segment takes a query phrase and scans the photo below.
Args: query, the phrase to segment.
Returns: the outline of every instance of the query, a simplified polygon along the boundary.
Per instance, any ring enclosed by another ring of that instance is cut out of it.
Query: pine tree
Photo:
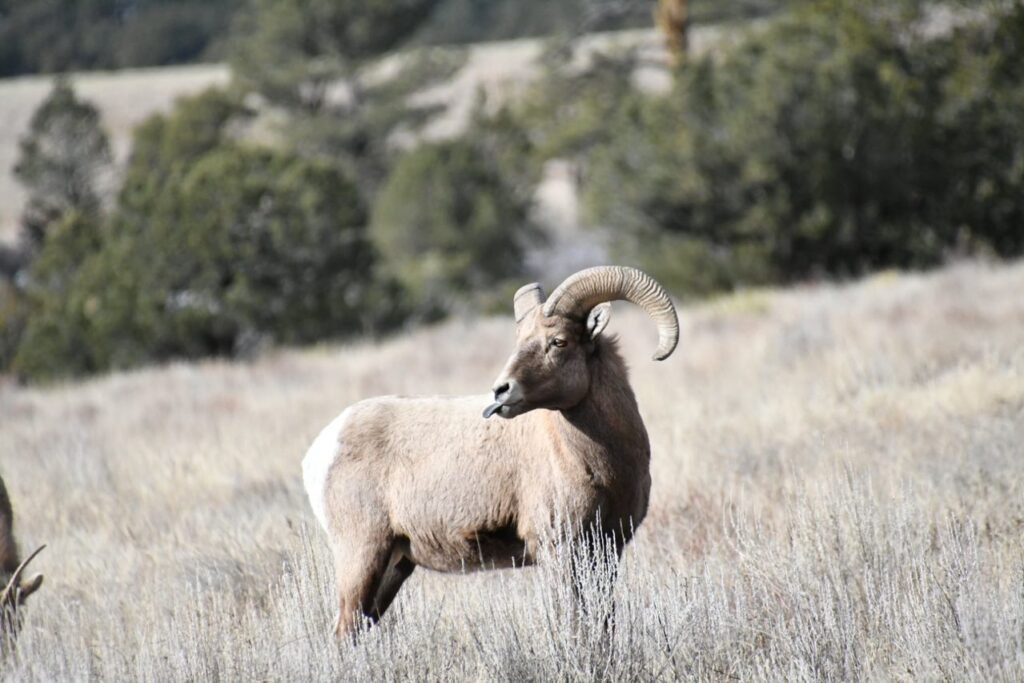
[[[394,135],[414,132],[444,107],[436,103],[411,104],[410,96],[454,74],[464,63],[464,51],[453,49],[424,49],[395,60],[383,78],[368,65],[386,53],[402,48],[432,13],[441,0],[251,0],[238,21],[232,53],[232,68],[242,89],[260,94],[266,101],[288,112],[287,125],[282,136],[301,155],[328,159],[357,181],[364,198],[369,200],[381,184],[392,161]]]
[[[30,193],[22,218],[23,240],[29,252],[35,252],[41,247],[49,227],[68,212],[74,210],[87,214],[97,214],[101,206],[101,188],[111,168],[112,154],[108,139],[101,127],[99,114],[94,106],[77,98],[70,82],[58,77],[51,92],[32,116],[29,132],[20,140],[20,157],[14,169],[15,176]]]

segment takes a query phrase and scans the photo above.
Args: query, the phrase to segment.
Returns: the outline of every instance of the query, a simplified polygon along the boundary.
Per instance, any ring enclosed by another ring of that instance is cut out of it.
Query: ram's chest
[[[559,463],[545,480],[544,496],[533,509],[537,514],[537,522],[541,524],[560,519],[573,523],[584,523],[599,522],[602,526],[628,530],[637,526],[646,514],[650,485],[650,477],[647,467],[617,468],[602,464],[592,465],[583,462]],[[531,506],[527,505],[525,511],[531,511]]]

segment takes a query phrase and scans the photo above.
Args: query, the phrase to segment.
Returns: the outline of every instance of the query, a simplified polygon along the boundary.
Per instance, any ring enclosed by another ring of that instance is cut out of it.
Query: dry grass
[[[940,679],[1020,680],[1024,673],[1024,295],[1024,264],[998,267],[973,264],[925,276],[889,274],[847,287],[817,287],[787,292],[750,292],[683,310],[684,335],[677,355],[663,365],[647,361],[655,333],[640,315],[619,305],[611,328],[620,332],[655,449],[652,512],[630,548],[615,597],[617,629],[606,640],[598,628],[572,628],[558,562],[532,570],[455,577],[416,572],[385,621],[356,648],[331,642],[331,569],[301,489],[299,462],[319,428],[353,400],[380,393],[482,392],[512,344],[509,319],[454,323],[389,342],[278,353],[251,364],[206,363],[147,370],[51,389],[0,388],[0,464],[17,509],[22,544],[50,543],[37,563],[48,579],[28,613],[20,648],[0,674],[10,679],[284,680],[321,679],[365,680]]]

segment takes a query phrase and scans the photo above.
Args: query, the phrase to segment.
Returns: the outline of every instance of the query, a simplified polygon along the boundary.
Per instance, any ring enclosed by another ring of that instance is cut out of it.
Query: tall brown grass
[[[966,264],[928,275],[883,275],[854,285],[748,292],[682,309],[683,337],[676,355],[662,365],[647,361],[655,332],[642,315],[619,304],[611,328],[620,332],[654,448],[652,510],[629,549],[614,595],[614,628],[609,632],[573,618],[559,557],[529,570],[448,577],[418,570],[403,589],[393,611],[355,647],[334,643],[332,569],[302,492],[299,461],[316,432],[346,405],[363,397],[386,393],[483,393],[513,344],[511,318],[449,324],[384,343],[278,352],[250,364],[181,364],[46,389],[0,388],[0,469],[14,500],[22,545],[50,544],[36,563],[48,581],[31,602],[18,646],[0,664],[4,679],[277,680],[701,680],[938,679],[1021,680],[1024,672],[1024,266]],[[588,581],[608,580],[598,565]]]

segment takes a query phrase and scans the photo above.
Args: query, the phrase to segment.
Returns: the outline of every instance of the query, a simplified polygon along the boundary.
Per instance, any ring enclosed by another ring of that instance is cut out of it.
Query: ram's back
[[[311,505],[322,526],[329,531],[329,520],[352,518],[368,508],[385,510],[393,533],[428,543],[433,537],[441,545],[463,538],[471,538],[490,529],[514,530],[522,471],[523,430],[526,422],[485,420],[480,413],[489,401],[487,396],[453,397],[440,396],[418,397],[385,396],[366,400],[349,407],[321,432],[303,460],[304,479]]]

